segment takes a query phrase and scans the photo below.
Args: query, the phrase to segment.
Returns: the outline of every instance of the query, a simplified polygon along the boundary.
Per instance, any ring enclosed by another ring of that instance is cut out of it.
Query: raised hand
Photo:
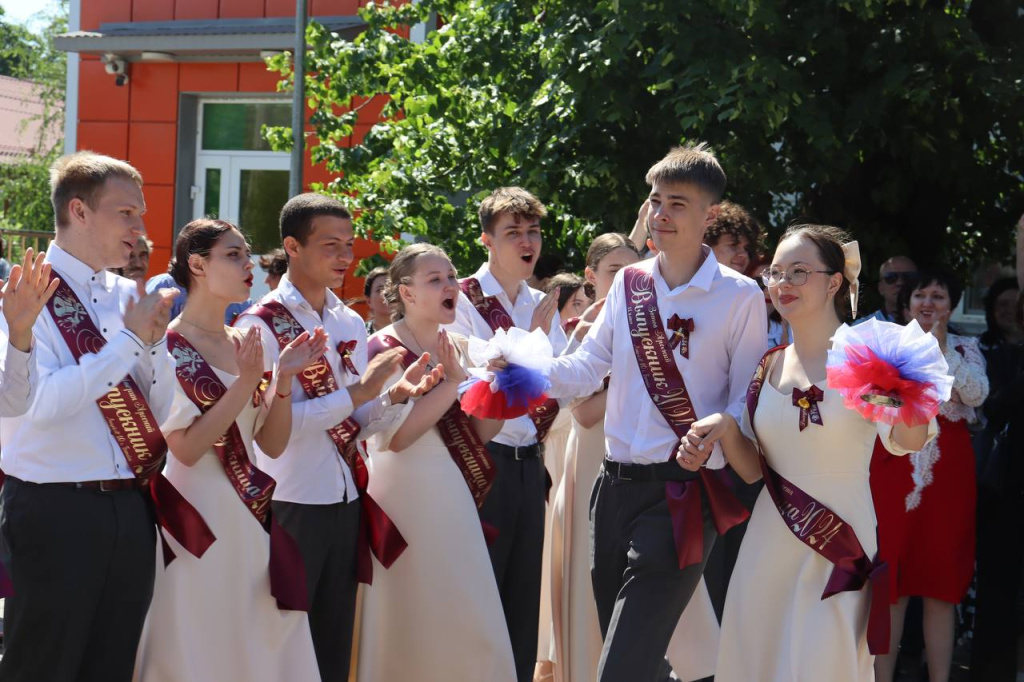
[[[283,349],[279,358],[277,370],[277,384],[287,386],[290,381],[305,368],[316,362],[324,355],[327,345],[327,336],[322,327],[317,327],[312,335],[306,330]]]
[[[10,343],[21,352],[30,352],[32,337],[32,328],[43,307],[53,294],[60,282],[59,278],[50,281],[51,265],[43,262],[45,254],[41,253],[34,256],[33,248],[27,248],[23,265],[13,265],[8,282],[0,293],[2,300],[3,314],[8,326]]]
[[[556,287],[542,299],[535,309],[531,320],[530,331],[541,328],[545,334],[549,334],[551,329],[551,325],[554,315],[557,310],[557,306],[560,288]]]
[[[151,344],[155,343],[163,337],[170,319],[170,311],[174,301],[179,292],[174,289],[160,289],[150,294],[146,294],[144,282],[137,281],[138,301],[128,300],[124,316],[124,323],[126,328],[140,338],[144,343]]]
[[[264,361],[260,330],[256,325],[248,329],[242,340],[233,337],[236,361],[239,372],[239,380],[250,386],[253,391],[258,388],[263,378],[264,370]]]
[[[648,223],[649,205],[649,200],[645,200],[638,211],[637,219],[631,232],[629,237],[638,250],[643,250],[648,233],[647,227]]]
[[[404,351],[400,348],[394,348],[380,353],[370,360],[358,383],[352,384],[347,387],[351,397],[354,407],[358,407],[372,399],[380,394],[386,381],[396,372],[402,361]]]
[[[403,402],[409,398],[419,397],[427,393],[436,385],[445,379],[446,371],[445,367],[440,364],[432,369],[429,368],[430,354],[425,352],[418,360],[407,368],[400,379],[392,388],[392,402]]]
[[[459,384],[466,380],[467,375],[461,364],[458,356],[456,347],[449,335],[445,331],[439,332],[438,349],[437,353],[439,361],[438,366],[443,369],[446,380]]]

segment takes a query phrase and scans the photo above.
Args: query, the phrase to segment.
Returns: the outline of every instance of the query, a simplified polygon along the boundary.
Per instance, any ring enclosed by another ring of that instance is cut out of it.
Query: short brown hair
[[[705,142],[672,148],[667,155],[651,167],[645,178],[647,184],[652,186],[656,183],[692,183],[709,195],[713,204],[719,202],[725,190],[727,181],[726,176],[714,153]]]
[[[300,244],[304,245],[311,231],[313,220],[319,216],[331,216],[351,220],[351,215],[341,202],[334,198],[318,193],[309,192],[295,196],[288,200],[281,210],[280,219],[280,230],[282,242],[290,236],[296,239]]]
[[[494,223],[500,214],[510,214],[514,216],[517,223],[523,219],[539,219],[547,216],[547,210],[543,203],[535,196],[523,188],[517,187],[499,187],[481,202],[479,209],[479,215],[482,231],[492,233]]]
[[[143,177],[134,167],[124,161],[90,151],[80,151],[60,157],[50,168],[51,201],[55,217],[55,224],[58,229],[69,224],[69,205],[71,200],[78,198],[94,209],[98,192],[110,178],[120,178],[133,181],[141,188],[143,184]]]

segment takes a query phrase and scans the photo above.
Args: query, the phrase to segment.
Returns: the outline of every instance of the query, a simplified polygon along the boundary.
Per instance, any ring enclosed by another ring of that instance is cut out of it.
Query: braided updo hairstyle
[[[175,242],[174,254],[168,266],[168,272],[177,284],[189,291],[192,284],[192,275],[189,265],[189,257],[194,254],[206,259],[215,245],[224,234],[232,230],[237,230],[236,226],[226,221],[209,218],[201,218],[192,221],[183,227]]]
[[[396,322],[405,316],[405,308],[399,292],[399,286],[403,284],[410,284],[416,268],[417,261],[421,256],[434,255],[450,260],[448,256],[444,250],[434,245],[425,243],[418,243],[407,246],[400,250],[393,260],[388,270],[388,280],[384,287],[383,295],[391,310],[392,321]]]

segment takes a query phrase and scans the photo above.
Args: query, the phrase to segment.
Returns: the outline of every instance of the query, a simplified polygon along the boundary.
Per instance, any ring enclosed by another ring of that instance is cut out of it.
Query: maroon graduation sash
[[[199,513],[174,487],[161,472],[166,459],[167,445],[144,395],[129,373],[122,380],[96,401],[101,413],[135,477],[149,490],[158,524],[190,553],[200,559],[216,538]],[[98,354],[107,342],[90,317],[84,305],[64,277],[60,276],[60,284],[46,305],[63,339],[77,363],[84,354]],[[161,533],[165,567],[176,557]],[[51,270],[51,280],[59,276],[56,270]]]
[[[269,570],[271,591],[281,609],[288,610],[309,611],[305,568],[299,548],[295,541],[273,516],[271,505],[272,496],[276,483],[273,478],[256,467],[249,458],[241,432],[236,422],[232,422],[226,433],[214,443],[213,449],[222,464],[227,477],[239,498],[256,520],[270,536]],[[176,363],[176,375],[185,395],[205,414],[228,390],[206,360],[184,336],[172,330],[168,332],[168,348]],[[254,395],[254,401],[262,401],[266,383]]]
[[[833,569],[822,595],[823,600],[841,592],[857,591],[870,582],[872,590],[867,631],[869,650],[872,655],[883,655],[889,652],[890,636],[889,582],[887,565],[877,554],[874,560],[868,558],[853,529],[834,511],[773,470],[759,448],[760,464],[766,488],[787,527],[795,538],[833,564]],[[752,430],[756,410],[763,385],[767,380],[768,364],[771,357],[786,346],[779,346],[767,352],[762,359],[749,386],[746,399],[746,407]]]
[[[351,416],[326,431],[349,468],[359,492],[362,511],[357,549],[357,581],[372,585],[372,568],[371,552],[385,568],[389,568],[405,549],[407,543],[393,522],[375,501],[366,492],[369,474],[365,463],[358,450],[357,443],[360,426]],[[282,303],[272,299],[265,299],[242,314],[254,314],[270,328],[282,349],[305,331],[302,326]],[[340,387],[325,356],[317,362],[306,367],[297,377],[308,398],[313,399],[335,392]]]
[[[497,297],[484,295],[478,281],[474,278],[467,278],[459,281],[460,288],[494,333],[500,328],[506,331],[516,325]],[[538,443],[543,443],[559,411],[558,400],[550,399],[543,404],[531,409],[528,414],[536,429]]]
[[[480,438],[473,427],[468,416],[463,412],[459,401],[455,400],[452,405],[435,425],[452,459],[459,469],[465,480],[479,511],[495,480],[497,472],[484,443]],[[404,351],[403,364],[407,368],[416,362],[419,357],[397,339],[388,335],[377,335],[370,340],[368,354],[371,359],[379,353],[391,348],[400,348]],[[497,529],[482,521],[485,535],[489,545],[497,536]]]
[[[626,309],[630,337],[643,382],[651,399],[675,434],[682,439],[697,418],[684,381],[674,358],[670,340],[663,327],[652,275],[637,267],[627,267],[624,273]],[[721,535],[748,518],[749,514],[729,487],[711,470],[702,468],[695,479],[688,481],[670,481],[666,483],[666,497],[671,516],[675,544],[681,569],[701,561],[704,554],[702,494],[706,497],[716,530]],[[668,459],[673,460],[678,446],[673,444]]]

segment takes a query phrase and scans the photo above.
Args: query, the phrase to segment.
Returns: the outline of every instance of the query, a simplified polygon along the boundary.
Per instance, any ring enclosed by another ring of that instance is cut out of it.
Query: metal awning
[[[57,36],[54,40],[55,46],[61,51],[95,55],[115,54],[126,61],[158,60],[189,61],[259,61],[263,51],[289,51],[294,48],[295,20],[289,17],[275,18],[193,20],[120,23],[102,23],[97,31],[76,31]],[[310,17],[332,31],[351,41],[367,26],[361,18],[355,15]]]

